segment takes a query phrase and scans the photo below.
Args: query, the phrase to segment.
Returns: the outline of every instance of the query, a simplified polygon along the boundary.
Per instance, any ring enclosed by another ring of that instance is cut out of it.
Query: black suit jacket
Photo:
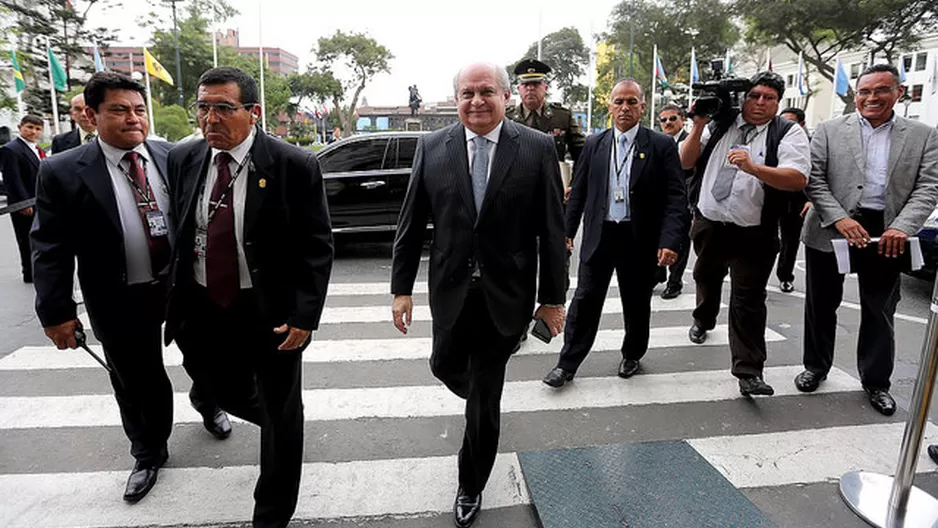
[[[556,150],[552,138],[538,131],[518,125],[506,119],[501,130],[481,210],[478,215],[474,205],[464,125],[456,124],[422,137],[418,143],[412,175],[400,218],[394,249],[391,288],[394,295],[411,295],[428,222],[433,223],[433,239],[430,252],[429,273],[430,306],[435,324],[447,330],[455,324],[466,298],[474,262],[481,268],[483,294],[495,325],[504,336],[519,334],[530,320],[535,298],[542,304],[563,304],[565,299],[565,250],[563,234],[562,193]],[[539,290],[537,284],[538,269],[540,273]]]
[[[253,168],[247,168],[247,189],[244,217],[243,246],[254,290],[257,294],[260,312],[271,328],[284,324],[307,330],[317,330],[324,303],[333,260],[333,241],[323,180],[317,159],[313,154],[272,138],[258,128],[251,152]],[[179,218],[178,231],[171,264],[165,336],[167,344],[172,341],[180,323],[186,315],[184,308],[186,298],[196,284],[193,274],[195,223],[195,210],[211,159],[211,149],[205,140],[182,143],[172,150],[168,159],[169,182],[174,210]]]
[[[687,234],[689,220],[686,185],[677,147],[672,137],[640,126],[636,136],[629,183],[630,222],[640,259],[655,259],[659,247],[681,252],[683,239]],[[581,219],[585,214],[581,259],[589,263],[600,243],[603,223],[608,211],[609,175],[614,134],[611,128],[588,138],[576,169],[576,173],[566,212],[566,237],[575,238]]]
[[[127,284],[127,275],[123,233],[112,183],[101,148],[97,141],[48,158],[42,162],[38,178],[34,224],[30,233],[31,238],[37,313],[44,327],[63,323],[76,317],[76,307],[72,299],[74,264],[77,256],[79,281],[94,331],[101,339],[120,330],[127,318],[133,316],[139,308],[124,304],[122,294]],[[166,180],[166,158],[172,145],[164,142],[147,140],[145,144],[161,177]],[[170,228],[176,223],[170,211],[165,211]]]
[[[15,138],[0,148],[0,172],[2,172],[4,184],[7,190],[7,196],[8,204],[14,204],[35,197],[36,179],[39,168],[40,161],[36,153],[30,151],[30,147],[21,139]]]
[[[81,146],[81,141],[80,130],[76,128],[77,129],[59,134],[53,137],[51,147],[51,151],[54,155],[76,147]]]

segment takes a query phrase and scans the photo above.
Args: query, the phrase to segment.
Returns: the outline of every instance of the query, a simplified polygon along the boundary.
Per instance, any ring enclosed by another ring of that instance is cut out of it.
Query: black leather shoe
[[[619,365],[617,373],[619,377],[624,378],[629,378],[638,372],[639,368],[639,361],[635,360],[627,359],[623,358]]]
[[[676,298],[682,293],[682,286],[678,286],[668,285],[662,293],[661,296],[662,299],[668,300]]]
[[[157,481],[158,472],[162,464],[144,466],[137,462],[134,467],[128,479],[123,497],[123,500],[130,503],[136,503],[148,494]]]
[[[802,392],[814,392],[819,386],[821,381],[826,380],[826,375],[821,375],[808,370],[805,370],[794,378],[794,383],[797,389]]]
[[[554,388],[560,388],[570,381],[574,378],[574,374],[566,371],[559,367],[556,367],[547,374],[543,380],[543,383]]]
[[[745,396],[756,395],[760,395],[769,396],[774,395],[774,389],[759,376],[752,376],[754,377],[740,378],[738,381],[740,393]]]
[[[696,344],[701,344],[705,342],[707,338],[707,330],[706,330],[696,322],[690,327],[688,334],[690,341]]]
[[[928,456],[932,459],[932,461],[938,464],[938,444],[932,444],[927,447],[927,452]]]
[[[865,387],[871,406],[877,411],[886,416],[890,416],[894,414],[896,410],[896,403],[888,391],[881,389],[866,389]]]
[[[781,281],[779,287],[782,292],[789,293],[794,291],[794,287],[792,282],[790,281]]]
[[[454,522],[457,527],[464,528],[471,526],[477,517],[481,509],[481,494],[473,496],[468,495],[460,488],[457,494],[454,506]]]
[[[217,407],[213,415],[203,415],[203,424],[206,430],[216,438],[220,440],[224,440],[230,436],[232,429],[229,419],[226,413]]]

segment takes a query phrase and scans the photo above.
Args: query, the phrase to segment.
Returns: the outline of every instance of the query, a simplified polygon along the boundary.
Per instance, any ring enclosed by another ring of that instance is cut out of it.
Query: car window
[[[408,169],[412,168],[414,159],[417,141],[417,137],[404,137],[398,139],[398,158],[396,168],[401,169]]]
[[[324,154],[319,160],[321,168],[323,173],[381,170],[388,142],[388,138],[375,138],[364,140],[347,142]]]

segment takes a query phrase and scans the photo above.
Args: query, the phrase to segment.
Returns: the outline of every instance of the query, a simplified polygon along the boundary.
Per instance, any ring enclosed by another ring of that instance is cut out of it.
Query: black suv
[[[383,233],[392,234],[396,229],[398,218],[410,178],[417,141],[424,132],[385,132],[360,135],[338,141],[316,152],[323,173],[333,230],[337,234]]]

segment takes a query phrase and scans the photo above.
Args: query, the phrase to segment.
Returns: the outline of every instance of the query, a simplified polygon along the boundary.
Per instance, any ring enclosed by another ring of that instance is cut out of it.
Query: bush
[[[289,143],[295,145],[303,146],[307,146],[315,143],[316,139],[315,137],[310,136],[294,137],[288,136],[283,139]]]

